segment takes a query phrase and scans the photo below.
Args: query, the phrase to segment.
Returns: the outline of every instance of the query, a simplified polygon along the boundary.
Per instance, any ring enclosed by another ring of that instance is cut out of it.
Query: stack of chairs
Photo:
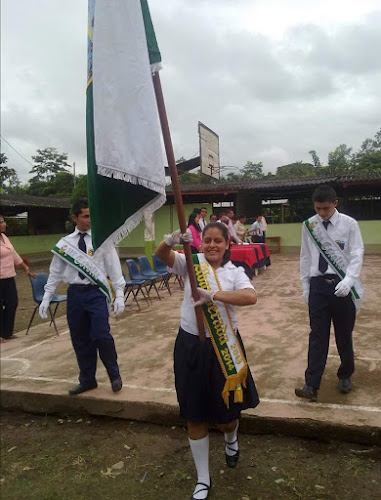
[[[153,287],[155,291],[159,300],[161,300],[161,298],[156,285],[156,279],[160,277],[158,274],[153,271],[148,260],[146,256],[142,256],[138,258],[140,266],[140,272],[136,263],[133,259],[127,259],[126,262],[129,272],[131,279],[140,280],[145,280],[145,286],[147,290],[148,296]],[[147,261],[146,263],[145,258]]]
[[[129,279],[125,278],[126,285],[125,288],[125,304],[131,294],[133,300],[141,311],[141,309],[138,298],[141,294],[148,305],[152,304],[150,293],[153,289],[159,300],[163,300],[158,291],[166,289],[170,295],[172,294],[170,286],[170,280],[172,273],[168,272],[166,264],[156,255],[152,253],[153,269],[147,256],[138,256],[139,267],[134,259],[126,259],[125,263],[128,269]],[[175,274],[175,283],[177,279],[182,289],[184,285],[182,278]]]

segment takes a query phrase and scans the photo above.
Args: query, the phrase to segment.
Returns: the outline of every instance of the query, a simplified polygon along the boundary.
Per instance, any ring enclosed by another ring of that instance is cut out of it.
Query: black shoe
[[[119,377],[111,382],[111,384],[113,392],[119,392],[122,388],[122,381],[121,377]]]
[[[95,382],[94,384],[88,385],[79,384],[71,389],[69,391],[69,395],[74,396],[93,389],[97,388],[97,383]]]
[[[352,391],[353,387],[350,378],[346,378],[348,379],[339,379],[339,389],[341,393],[346,394]]]
[[[203,486],[202,488],[198,489],[196,493],[194,492],[192,495],[191,500],[197,500],[194,494],[197,494],[201,492],[201,491],[205,491],[207,492],[206,495],[202,500],[206,500],[208,498],[210,491],[212,487],[212,481],[210,477],[210,485],[208,485],[205,483],[201,482],[197,482],[195,489],[196,489],[197,485]]]
[[[233,442],[226,442],[225,440],[225,445],[229,450],[234,451],[235,451],[235,455],[228,455],[225,450],[225,454],[226,462],[228,467],[232,468],[236,467],[237,464],[239,459],[239,450],[235,450],[229,446],[234,444],[238,442],[238,436],[237,439]]]
[[[316,402],[317,400],[317,389],[312,388],[311,386],[305,385],[304,384],[303,388],[295,388],[295,395],[301,398],[307,399],[312,402]]]

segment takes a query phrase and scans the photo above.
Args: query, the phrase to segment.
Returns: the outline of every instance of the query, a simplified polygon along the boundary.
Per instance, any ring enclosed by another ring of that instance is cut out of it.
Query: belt
[[[333,274],[324,274],[326,275],[316,276],[311,278],[311,279],[315,279],[324,280],[327,284],[332,285],[336,285],[340,280],[340,279],[337,275]]]
[[[70,284],[69,286],[70,288],[74,288],[80,290],[84,290],[94,288],[99,288],[98,285],[90,284]]]

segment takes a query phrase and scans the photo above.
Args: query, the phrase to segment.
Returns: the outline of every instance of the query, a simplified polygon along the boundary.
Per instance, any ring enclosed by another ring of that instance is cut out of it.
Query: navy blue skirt
[[[221,394],[226,381],[217,358],[210,337],[202,343],[197,336],[188,333],[180,327],[174,349],[174,362],[175,384],[180,410],[180,415],[187,420],[198,422],[208,421],[217,424],[224,424],[239,418],[242,410],[249,408],[255,408],[259,403],[259,398],[252,375],[249,367],[247,377],[246,386],[243,390],[243,403],[234,403],[234,392],[230,393],[229,409],[225,404]],[[241,338],[238,332],[237,336],[244,352]]]

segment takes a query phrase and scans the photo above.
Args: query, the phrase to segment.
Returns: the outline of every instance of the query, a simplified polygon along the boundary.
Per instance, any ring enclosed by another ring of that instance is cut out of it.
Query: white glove
[[[177,245],[185,243],[189,243],[193,240],[192,235],[192,234],[189,228],[188,228],[185,233],[181,234],[181,230],[179,229],[175,231],[171,234],[168,234],[164,235],[164,240],[167,245],[168,246],[172,247],[175,245]]]
[[[349,278],[350,277],[345,277],[344,279],[337,284],[335,288],[335,292],[334,292],[337,297],[346,297],[350,292],[353,285],[353,279]]]
[[[197,288],[197,289],[199,296],[199,300],[193,303],[194,307],[213,301],[214,297],[218,290],[213,291],[209,291],[202,288]]]
[[[44,299],[43,299],[39,307],[39,314],[42,319],[47,319],[47,314],[49,307],[50,303],[48,300]]]
[[[303,280],[302,283],[303,292],[302,297],[303,297],[303,301],[307,304],[309,303],[310,285],[309,281],[307,280]]]
[[[115,316],[118,316],[124,312],[125,306],[124,297],[116,297],[113,304],[113,308]]]

